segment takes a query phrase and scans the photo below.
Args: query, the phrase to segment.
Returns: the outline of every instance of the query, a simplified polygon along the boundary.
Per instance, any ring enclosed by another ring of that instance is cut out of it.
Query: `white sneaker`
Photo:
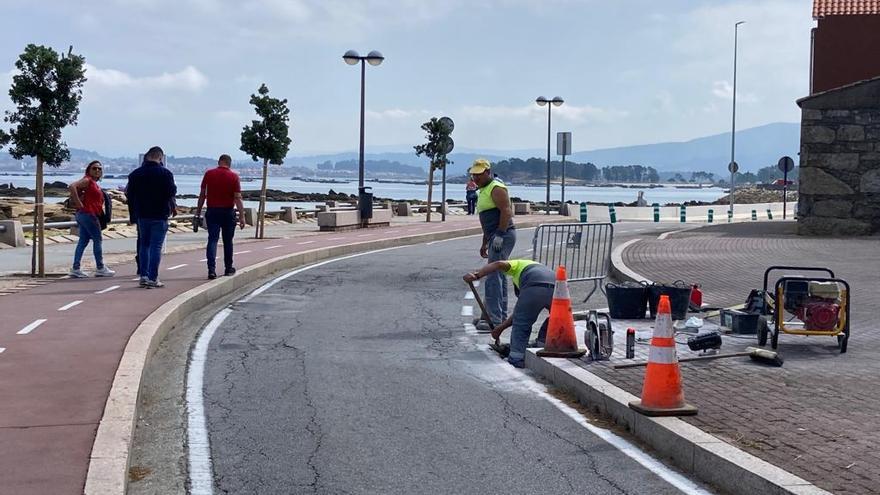
[[[149,289],[155,288],[159,288],[166,287],[164,283],[158,280],[155,281],[149,280],[146,283],[145,287]]]
[[[116,273],[115,271],[111,270],[105,266],[96,270],[94,274],[95,277],[111,277],[115,275]]]
[[[87,278],[88,274],[84,272],[80,269],[72,269],[69,273],[69,277],[74,278]]]
[[[141,287],[146,287],[148,282],[148,278],[143,276],[141,278],[140,276],[139,285]]]

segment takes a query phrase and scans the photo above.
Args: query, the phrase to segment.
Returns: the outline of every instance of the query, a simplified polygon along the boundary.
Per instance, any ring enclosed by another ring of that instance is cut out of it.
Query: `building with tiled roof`
[[[880,76],[880,25],[880,0],[813,0],[813,18],[818,22],[812,33],[811,85],[809,90],[812,94]]]

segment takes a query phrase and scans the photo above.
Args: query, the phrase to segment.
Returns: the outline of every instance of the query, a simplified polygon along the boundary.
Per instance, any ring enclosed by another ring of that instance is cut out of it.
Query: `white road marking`
[[[47,319],[38,319],[16,332],[20,335],[24,335],[28,334],[41,325],[47,321]]]
[[[139,281],[140,279],[140,277],[137,277],[129,280],[133,281]]]
[[[477,333],[476,327],[473,324],[467,323],[464,324],[464,329],[466,333],[476,335]]]
[[[0,348],[0,354],[2,354],[6,349],[7,348],[1,347]]]
[[[503,361],[498,361],[498,356],[485,345],[479,345],[480,350],[501,367],[509,378],[502,378],[506,385],[512,388],[517,388],[534,393],[546,400],[575,422],[658,476],[688,495],[710,495],[710,492],[703,489],[690,480],[667,467],[647,454],[638,447],[609,430],[598,427],[590,423],[581,413],[548,392],[547,387]]]
[[[462,316],[473,316],[473,306],[462,306],[461,315]]]
[[[63,306],[59,308],[58,307],[58,311],[65,311],[74,307],[82,303],[84,301],[82,300],[77,300]]]
[[[439,240],[435,241],[427,242],[426,245],[433,245],[439,243],[447,242],[452,241],[482,236],[482,234],[477,234],[475,235],[466,236],[460,237],[454,237],[452,238]]]
[[[206,262],[207,260],[207,258],[203,258],[203,259],[198,260],[201,262]]]
[[[464,299],[468,300],[472,300],[474,299],[474,295],[472,291],[467,291],[465,294]]]
[[[473,284],[475,288],[480,286],[480,282],[481,281],[477,280],[473,282]]]
[[[184,264],[177,265],[170,267],[169,267],[166,269],[170,271],[175,270],[188,265],[184,263]]]
[[[300,242],[296,244],[298,245],[305,245],[310,244],[315,242],[317,241],[303,241],[305,242]]]
[[[237,255],[242,254],[249,253],[252,251],[250,250],[242,250],[244,251],[235,252],[232,254]]]
[[[120,288],[120,286],[116,285],[114,285],[102,290],[96,291],[95,294],[104,294]]]
[[[362,234],[355,236],[360,238],[362,237],[366,237],[374,235],[371,233],[367,234]]]
[[[188,417],[189,474],[191,486],[190,493],[200,495],[213,495],[213,485],[212,462],[210,454],[210,444],[206,424],[203,383],[208,346],[215,332],[232,311],[230,308],[225,308],[216,315],[201,332],[191,355],[187,379],[187,388],[186,392]]]
[[[266,247],[263,249],[268,250],[279,248],[283,246],[281,245],[276,245],[272,246]]]
[[[213,335],[232,310],[226,307],[214,317],[201,333],[192,352],[188,374],[186,395],[188,416],[189,472],[191,486],[190,493],[194,495],[213,495],[213,479],[209,440],[204,409],[204,370],[208,346]],[[389,248],[380,249],[328,260],[293,270],[274,279],[258,288],[237,302],[246,302],[261,294],[283,280],[308,270],[331,263],[370,254],[398,249],[407,246],[397,246]]]

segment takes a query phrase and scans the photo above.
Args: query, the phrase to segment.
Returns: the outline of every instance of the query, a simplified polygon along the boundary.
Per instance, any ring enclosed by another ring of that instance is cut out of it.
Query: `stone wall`
[[[798,232],[805,235],[865,235],[880,232],[880,77],[814,95],[798,101],[802,114],[798,215]]]

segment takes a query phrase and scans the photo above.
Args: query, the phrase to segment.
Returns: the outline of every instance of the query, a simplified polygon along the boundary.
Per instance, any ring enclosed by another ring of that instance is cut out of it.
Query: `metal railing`
[[[532,259],[551,268],[561,265],[565,267],[569,282],[593,281],[593,286],[584,300],[585,303],[599,288],[604,294],[602,283],[609,273],[613,238],[613,226],[609,223],[564,223],[562,224],[548,224],[537,226],[532,241],[533,254]]]

